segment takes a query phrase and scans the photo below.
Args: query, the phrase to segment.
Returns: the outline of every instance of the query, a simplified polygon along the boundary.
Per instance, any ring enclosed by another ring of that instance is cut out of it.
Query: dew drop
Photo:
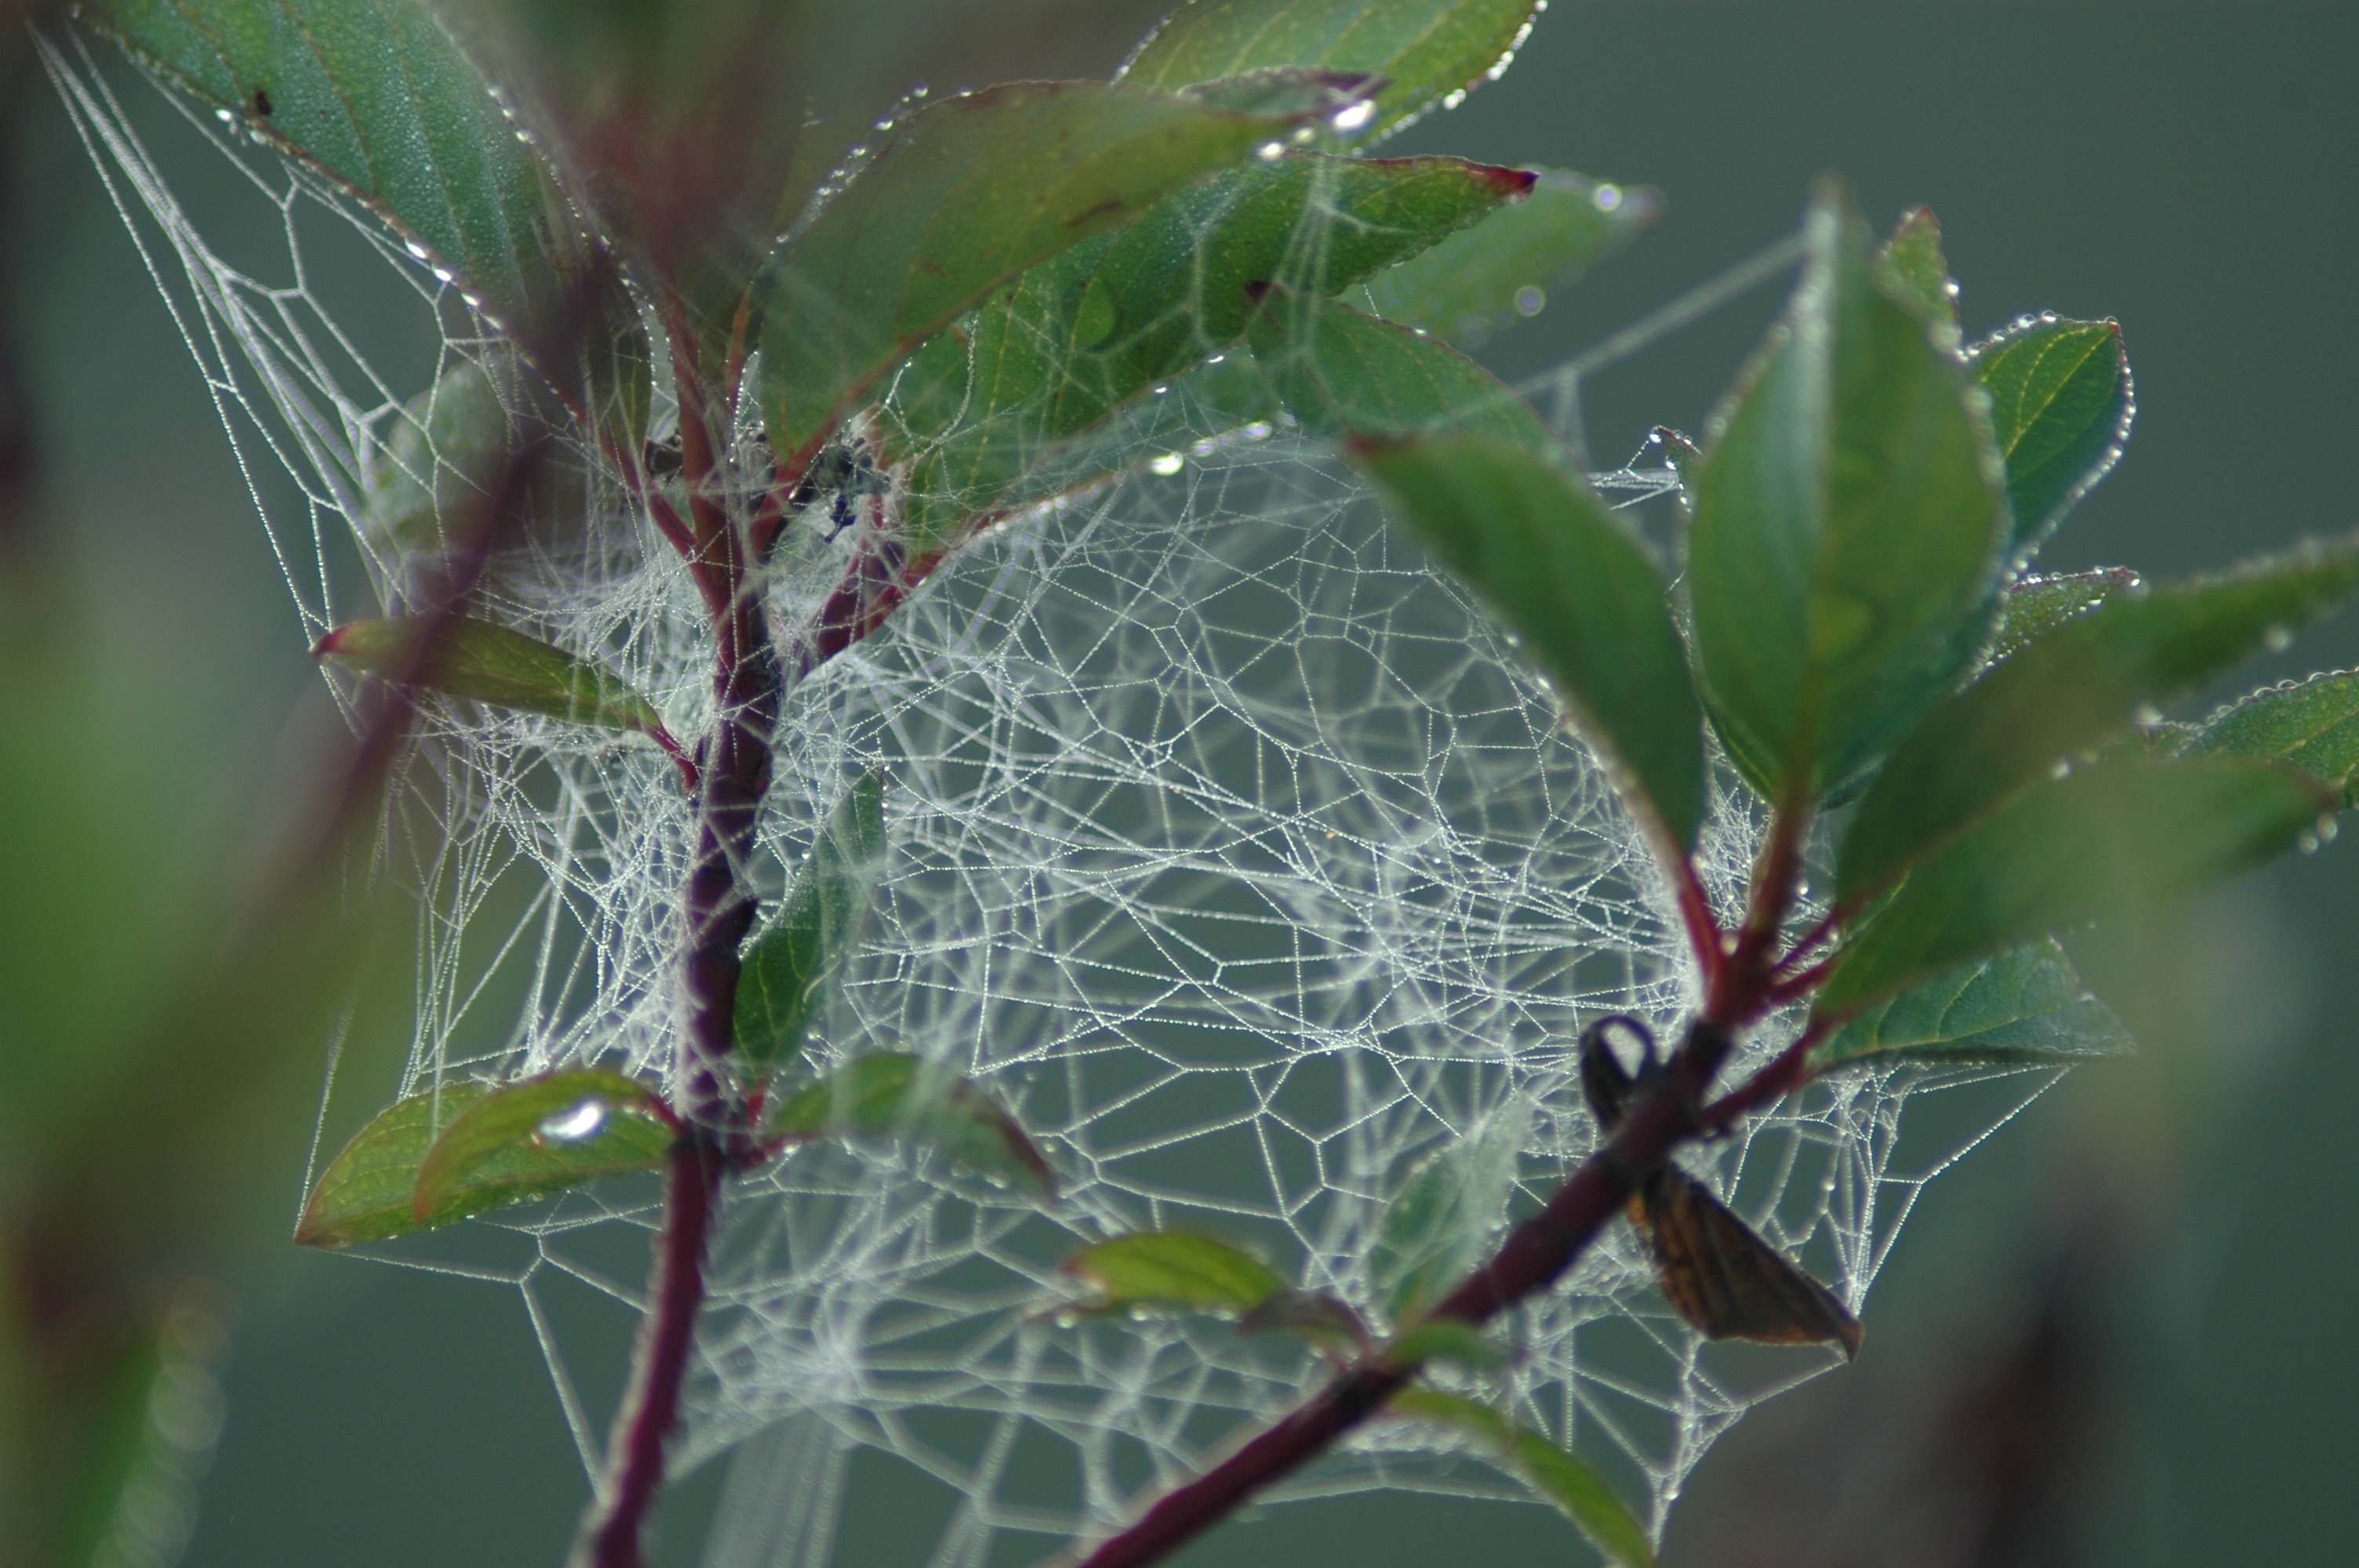
[[[2143,728],[2152,728],[2163,722],[2164,715],[2158,708],[2151,703],[2142,703],[2136,707],[2133,714],[2133,722]]]
[[[1363,100],[1341,109],[1330,120],[1331,128],[1338,133],[1348,134],[1363,129],[1373,120],[1375,113],[1375,105],[1373,100]]]
[[[2331,815],[2321,816],[2316,826],[2316,832],[2321,843],[2331,843],[2336,838],[2339,827],[2336,818]]]
[[[1543,289],[1536,286],[1527,285],[1517,289],[1514,297],[1514,307],[1519,315],[1527,318],[1537,315],[1546,305],[1546,295]]]
[[[2050,778],[2061,780],[2070,776],[2072,770],[2071,758],[2059,758],[2050,765],[2049,773]]]
[[[1244,434],[1248,439],[1256,440],[1266,439],[1273,432],[1273,427],[1266,421],[1255,421],[1244,427]]]
[[[2271,653],[2282,653],[2291,645],[2293,639],[2291,630],[2282,625],[2273,625],[2265,632],[2263,640],[2265,647]]]
[[[570,1108],[544,1119],[536,1130],[536,1137],[549,1141],[571,1143],[583,1141],[596,1134],[606,1122],[609,1108],[603,1098],[590,1096]]]
[[[1265,162],[1274,162],[1282,157],[1286,149],[1282,142],[1275,140],[1263,144],[1256,149],[1256,157]]]
[[[1599,211],[1606,212],[1617,211],[1624,205],[1625,194],[1619,186],[1609,182],[1598,185],[1593,193],[1593,202]]]
[[[2305,831],[2299,835],[2296,841],[2297,850],[2303,855],[2314,854],[2319,850],[2321,841],[2320,837],[2315,831]]]
[[[1224,352],[1213,354],[1206,362],[1210,364],[1218,364],[1225,362],[1227,356]]]
[[[1147,466],[1152,473],[1162,476],[1169,476],[1179,474],[1184,467],[1185,458],[1177,451],[1160,455],[1151,460]]]

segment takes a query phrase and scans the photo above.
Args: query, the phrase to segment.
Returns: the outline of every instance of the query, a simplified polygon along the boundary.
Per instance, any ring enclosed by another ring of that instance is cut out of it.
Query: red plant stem
[[[1489,1262],[1469,1274],[1431,1313],[1477,1326],[1552,1284],[1565,1273],[1677,1145],[1700,1131],[1697,1098],[1732,1047],[1726,1033],[1699,1022],[1664,1079],[1641,1093],[1608,1142],[1583,1162],[1540,1214],[1518,1226]],[[1092,1552],[1079,1568],[1143,1568],[1162,1559],[1226,1516],[1247,1498],[1310,1462],[1374,1413],[1417,1372],[1377,1353],[1356,1361],[1307,1404],[1249,1441],[1203,1475],[1158,1498],[1135,1523]]]
[[[606,1480],[575,1558],[599,1568],[643,1568],[642,1529],[665,1480],[665,1446],[677,1421],[688,1359],[703,1296],[705,1254],[721,1183],[731,1163],[721,1147],[701,1129],[690,1129],[672,1148],[667,1171],[664,1226],[658,1239],[649,1301],[633,1357],[632,1383],[618,1416]]]

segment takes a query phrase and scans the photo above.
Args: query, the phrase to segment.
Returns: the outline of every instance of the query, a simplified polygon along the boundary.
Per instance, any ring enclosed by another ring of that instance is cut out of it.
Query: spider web
[[[1081,1243],[1142,1226],[1201,1227],[1256,1249],[1291,1280],[1380,1316],[1367,1262],[1386,1201],[1425,1152],[1470,1135],[1510,1140],[1523,1211],[1541,1203],[1595,1142],[1570,1044],[1586,1021],[1623,1011],[1675,1029],[1698,990],[1667,892],[1595,765],[1494,625],[1392,533],[1357,480],[1273,421],[1235,431],[1180,384],[1137,425],[1196,438],[1136,453],[1130,476],[1022,514],[954,556],[887,625],[792,694],[756,875],[774,896],[855,775],[885,769],[893,849],[875,918],[808,1048],[815,1069],[871,1050],[917,1050],[972,1075],[1018,1114],[1064,1182],[1047,1209],[898,1145],[813,1146],[745,1179],[727,1202],[678,1465],[738,1452],[707,1560],[715,1568],[834,1562],[842,1526],[883,1508],[940,1522],[933,1563],[1017,1563],[1106,1528],[1316,1386],[1323,1368],[1302,1346],[1200,1318],[1068,1322],[1059,1261]],[[143,98],[135,115],[86,54],[50,47],[47,63],[209,386],[279,558],[306,637],[400,603],[421,542],[386,524],[389,493],[429,519],[464,505],[473,458],[451,433],[515,401],[507,351],[369,217],[164,96],[244,176],[238,205],[194,215],[177,200],[137,126],[173,124]],[[525,716],[435,706],[385,823],[378,871],[419,900],[411,1045],[394,1082],[328,1083],[322,1127],[447,1080],[595,1062],[657,1077],[671,1070],[671,970],[691,821],[669,763],[653,750]],[[1751,1405],[1836,1363],[1833,1351],[1706,1345],[1666,1306],[1636,1238],[1616,1226],[1561,1287],[1515,1314],[1513,1368],[1483,1392],[1605,1469],[1657,1531],[1696,1461]],[[2050,1073],[1859,1070],[1812,1088],[1688,1160],[1734,1206],[1858,1307],[1923,1184],[2051,1082]],[[690,736],[710,719],[709,651],[692,584],[641,513],[575,450],[543,520],[493,563],[484,612],[613,664]],[[379,1254],[515,1290],[532,1320],[586,1469],[595,1476],[604,1410],[576,1386],[615,1378],[569,1352],[564,1295],[636,1315],[654,1195],[618,1183]],[[1277,1497],[1402,1487],[1481,1497],[1523,1496],[1439,1428],[1378,1422]],[[357,238],[380,256],[366,309],[405,314],[438,350],[433,394],[387,384],[339,324],[304,256]],[[1790,265],[1787,240],[1527,390],[1576,453],[1583,382]],[[803,623],[853,545],[799,525],[767,589],[781,630]],[[1723,776],[1700,853],[1707,888],[1732,907],[1762,825]],[[1676,491],[1667,468],[1636,465],[1593,477],[1643,517]],[[1962,1100],[1940,1138],[1902,1137],[1903,1105],[1931,1089]],[[1779,1048],[1794,1023],[1777,1019],[1746,1046],[1737,1072]],[[202,234],[220,235],[261,259],[235,267]]]

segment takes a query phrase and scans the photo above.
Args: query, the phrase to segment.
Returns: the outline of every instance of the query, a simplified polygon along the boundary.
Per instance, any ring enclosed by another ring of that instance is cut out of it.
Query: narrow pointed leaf
[[[2286,633],[2359,593],[2359,545],[2321,545],[2249,564],[2233,574],[2138,593],[2117,593],[1991,668],[1978,682],[1932,710],[1897,747],[1859,804],[1838,856],[1837,900],[1855,905],[2068,757],[2109,744],[2130,732],[2140,708],[2167,708]]]
[[[2027,319],[1971,350],[1972,372],[1990,395],[1993,427],[2004,458],[2013,521],[2008,552],[2027,553],[2047,536],[2068,511],[2113,468],[2129,434],[2135,402],[2131,373],[2118,325],[2111,321],[2085,322],[2043,317]]]
[[[1997,622],[1993,631],[1987,662],[1995,665],[2049,635],[2068,622],[2121,594],[2137,589],[2143,585],[2137,572],[2115,567],[2072,573],[2024,577],[2010,584],[2001,594]]]
[[[1554,439],[1527,403],[1473,362],[1438,340],[1314,295],[1271,286],[1255,290],[1257,305],[1247,331],[1256,359],[1305,431],[1319,436],[1391,439],[1450,433],[1485,436],[1543,454],[1554,450]]]
[[[1584,735],[1615,769],[1625,801],[1675,854],[1692,845],[1705,804],[1702,721],[1663,584],[1642,547],[1582,482],[1519,447],[1462,436],[1362,451],[1357,459],[1383,486],[1397,515],[1522,638],[1522,650],[1555,684]]]
[[[2338,791],[2345,809],[2359,799],[2359,671],[2317,675],[2306,680],[2255,692],[2206,720],[2189,750],[2191,754],[2288,763]]]
[[[1386,1404],[1387,1414],[1453,1427],[1477,1439],[1495,1458],[1569,1519],[1607,1562],[1624,1568],[1651,1568],[1656,1560],[1645,1529],[1598,1473],[1582,1460],[1538,1433],[1517,1425],[1486,1406],[1462,1397],[1424,1388],[1410,1388],[1395,1394]]]
[[[973,1081],[913,1054],[886,1053],[854,1058],[779,1104],[764,1127],[769,1137],[793,1141],[827,1138],[883,1137],[937,1151],[952,1161],[995,1180],[1014,1181],[1053,1198],[1057,1188],[1053,1171],[1018,1123],[994,1098]]]
[[[607,667],[494,623],[462,617],[441,631],[422,680],[433,689],[502,708],[538,714],[595,728],[639,732],[655,739],[677,754],[678,748],[651,703]],[[405,668],[413,641],[429,623],[416,620],[375,620],[346,622],[321,639],[313,653],[370,675],[392,675]]]
[[[1929,320],[1945,324],[1953,335],[1958,328],[1958,287],[1950,273],[1937,218],[1930,208],[1919,206],[1906,213],[1881,250],[1879,259],[1894,279],[1900,283]]]
[[[2229,761],[2164,762],[2122,753],[2060,778],[2043,779],[1919,865],[1841,948],[1816,1005],[1821,1015],[1837,1016],[1905,989],[1960,964],[2084,924],[2109,910],[2173,897],[2287,850],[2335,804],[2333,793],[2304,775],[2267,764]]]
[[[1370,1260],[1371,1279],[1396,1324],[1416,1319],[1484,1257],[1490,1237],[1503,1220],[1514,1176],[1521,1123],[1504,1121],[1434,1150],[1412,1168],[1382,1215]]]
[[[2007,523],[1996,451],[1962,367],[1924,313],[1871,259],[1864,229],[1840,193],[1822,192],[1806,221],[1807,262],[1786,319],[1713,427],[1694,478],[1688,579],[1698,665],[1708,708],[1734,762],[1765,795],[1824,794],[1862,772],[1957,676],[1984,640],[1973,622],[1988,615]]]
[[[1285,1281],[1262,1260],[1233,1244],[1186,1230],[1132,1232],[1087,1246],[1065,1260],[1064,1271],[1091,1286],[1095,1293],[1079,1309],[1092,1314],[1202,1312],[1244,1317],[1285,1291]]]
[[[757,287],[764,299],[760,395],[772,442],[782,458],[805,456],[914,347],[1024,270],[1098,232],[1128,221],[1167,195],[1249,154],[1293,124],[1288,117],[1239,114],[1183,95],[1082,81],[1010,84],[938,102],[908,118],[783,253]]]
[[[612,1071],[577,1068],[495,1087],[443,1127],[418,1167],[408,1206],[415,1228],[433,1227],[513,1202],[553,1195],[600,1176],[658,1169],[677,1136],[677,1127],[653,1089]]]
[[[330,179],[368,207],[527,343],[562,319],[570,306],[569,267],[583,254],[573,221],[554,182],[479,74],[422,0],[92,0],[82,13],[117,38],[159,77]]]
[[[1627,189],[1565,170],[1540,170],[1531,192],[1520,201],[1493,211],[1473,227],[1443,240],[1424,253],[1376,275],[1367,283],[1367,303],[1377,316],[1408,326],[1427,329],[1462,347],[1477,347],[1495,329],[1544,308],[1547,290],[1570,282],[1652,225],[1661,211],[1661,198],[1648,188]]]
[[[1358,283],[1516,198],[1531,185],[1528,173],[1449,158],[1352,159],[1294,152],[1273,162],[1250,162],[1169,197],[1116,233],[1088,240],[1027,272],[1015,287],[926,344],[894,380],[886,457],[912,462],[906,516],[919,548],[943,543],[967,520],[1038,491],[1022,481],[1050,467],[1082,480],[1141,460],[1143,434],[1093,462],[1056,463],[1060,449],[1239,343],[1247,327],[1249,285],[1270,279],[1327,294]],[[1209,432],[1189,428],[1166,438],[1180,445]]]
[[[1385,81],[1366,129],[1378,135],[1406,123],[1436,103],[1463,92],[1506,66],[1545,0],[1188,0],[1145,41],[1124,69],[1121,81],[1142,86],[1174,88],[1266,69],[1314,68],[1372,73]]]
[[[771,924],[753,938],[745,954],[735,1008],[735,1045],[745,1081],[756,1084],[799,1051],[826,987],[865,928],[886,849],[881,774],[871,773],[860,779],[831,815]]]
[[[2060,946],[2047,939],[1963,965],[1852,1018],[1810,1055],[1814,1071],[1864,1059],[2020,1063],[2057,1062],[2127,1054],[2134,1043],[2112,1011],[2087,991]]]
[[[353,1138],[317,1177],[294,1237],[299,1243],[332,1249],[408,1234],[418,1228],[410,1207],[418,1170],[438,1134],[495,1087],[480,1081],[462,1081],[406,1098],[377,1115]]]
[[[1479,1374],[1495,1372],[1509,1365],[1507,1353],[1472,1325],[1451,1318],[1431,1318],[1420,1322],[1386,1345],[1386,1357],[1396,1365],[1417,1365],[1438,1362]]]
[[[1238,1335],[1284,1334],[1332,1356],[1349,1357],[1366,1351],[1373,1340],[1365,1324],[1350,1305],[1329,1292],[1283,1289],[1269,1296],[1237,1319]]]

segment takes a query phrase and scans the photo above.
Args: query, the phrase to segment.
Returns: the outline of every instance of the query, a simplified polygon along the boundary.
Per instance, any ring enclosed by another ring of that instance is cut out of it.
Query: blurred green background
[[[2343,1561],[2359,1534],[2359,1350],[2347,1324],[2359,1287],[2359,1155],[2354,1155],[2359,852],[2346,843],[2169,916],[2127,924],[2081,945],[2086,969],[2146,1044],[2141,1057],[2078,1072],[1930,1187],[1868,1303],[1862,1360],[1757,1411],[1703,1463],[1673,1519],[1671,1564],[2183,1563]],[[1813,174],[1840,171],[1879,222],[1920,200],[1941,216],[1970,336],[2038,308],[2123,321],[2141,395],[2130,456],[2046,553],[2050,568],[2121,563],[2171,576],[2355,521],[2343,472],[2359,364],[2359,7],[2184,0],[1886,0],[1886,4],[1560,0],[1504,81],[1409,131],[1397,148],[1560,165],[1663,189],[1669,209],[1657,232],[1491,344],[1484,357],[1510,378],[1540,371],[1751,254],[1789,229]],[[249,861],[333,730],[282,584],[199,378],[50,91],[20,70],[11,101],[5,277],[45,490],[38,541],[7,544],[21,584],[0,614],[70,622],[85,671],[87,736],[41,742],[18,733],[0,837],[72,849],[78,799],[125,863],[170,868],[124,895],[159,920],[197,897],[184,868]],[[308,1063],[219,1115],[241,1170],[202,1195],[227,1289],[226,1415],[188,1561],[197,1565],[556,1563],[584,1486],[527,1318],[512,1292],[299,1251],[288,1244],[318,1076]],[[1276,1509],[1195,1550],[1193,1564],[1541,1560],[1581,1549],[1544,1513],[1393,1496]],[[1694,430],[1777,306],[1774,287],[1707,318],[1586,389],[1593,458],[1615,461],[1658,422]],[[51,908],[0,881],[0,935],[89,978],[137,963],[136,925],[94,884],[86,908]],[[1001,47],[1035,73],[1108,69],[1155,10],[1125,0]],[[693,1563],[718,1473],[683,1487],[666,1519],[665,1562]],[[2284,669],[2359,664],[2359,625],[2306,638]],[[48,1050],[20,994],[0,993],[0,1054]],[[878,1561],[919,1563],[931,1541],[883,1530]],[[984,0],[951,6],[970,30]]]

